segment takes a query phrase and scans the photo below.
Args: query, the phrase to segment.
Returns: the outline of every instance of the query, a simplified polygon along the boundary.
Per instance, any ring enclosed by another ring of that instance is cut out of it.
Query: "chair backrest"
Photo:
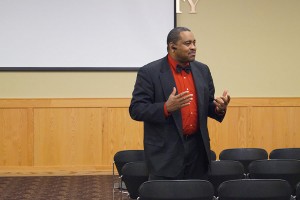
[[[289,182],[291,186],[293,189],[293,194],[295,194],[295,189],[298,182],[300,182],[300,160],[277,159],[271,159],[273,160],[261,160],[253,161],[249,166],[249,177],[255,179],[283,179]]]
[[[216,160],[216,154],[212,149],[211,151],[211,160],[214,161]]]
[[[300,160],[300,148],[283,148],[279,149],[275,149],[270,152],[269,158],[272,159],[295,159]]]
[[[130,198],[135,199],[138,197],[138,190],[141,184],[147,181],[148,181],[149,173],[145,162],[143,161],[138,161],[136,162],[130,162],[125,164],[122,169],[122,179],[124,182],[127,188]]]
[[[220,184],[223,182],[228,180],[241,179],[245,178],[244,172],[244,168],[242,164],[238,161],[226,160],[222,160],[218,161],[212,161],[211,164],[211,170],[208,176],[208,180],[213,184],[214,188],[214,195],[217,196],[218,196],[217,190]]]
[[[205,180],[154,180],[152,181],[148,181],[142,184],[139,189],[139,200],[213,200],[213,185],[209,182]]]
[[[221,184],[218,189],[219,199],[217,200],[275,200],[290,200],[291,196],[291,188],[288,182],[284,180],[276,179],[243,179],[239,180],[234,180],[226,181]]]
[[[144,155],[144,150],[124,150],[117,152],[114,156],[114,162],[116,166],[117,170],[120,176],[121,174],[122,176],[122,171],[121,173],[122,168],[126,163],[138,161],[143,161],[145,160]]]
[[[268,154],[266,150],[261,148],[234,148],[230,149],[226,149],[221,152],[219,156],[219,159],[222,160],[235,160],[241,162],[244,166],[245,173],[248,173],[248,166],[252,161],[257,160],[268,159]]]
[[[296,187],[296,199],[299,200],[300,200],[300,182],[299,182]]]

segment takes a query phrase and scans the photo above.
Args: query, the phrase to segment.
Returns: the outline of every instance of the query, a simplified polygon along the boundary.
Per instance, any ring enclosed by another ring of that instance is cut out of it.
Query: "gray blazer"
[[[180,110],[173,112],[170,117],[165,118],[164,113],[164,105],[176,84],[166,57],[150,63],[140,68],[138,72],[136,81],[129,110],[130,116],[135,120],[144,122],[144,146],[145,156],[149,172],[157,176],[175,177],[183,167],[184,157],[183,135],[182,128],[182,123]],[[213,81],[208,66],[197,61],[190,63],[196,89],[197,92],[199,125],[207,156],[210,163],[210,140],[207,125],[207,116],[221,122],[225,116],[215,114],[214,95],[215,91]]]

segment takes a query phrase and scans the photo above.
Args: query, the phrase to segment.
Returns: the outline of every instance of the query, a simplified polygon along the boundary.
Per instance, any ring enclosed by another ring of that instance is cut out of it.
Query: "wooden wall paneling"
[[[295,98],[290,99],[288,98],[284,99],[278,98],[279,99],[269,98],[261,99],[238,99],[233,101],[229,108],[225,119],[221,124],[215,121],[210,119],[208,125],[210,133],[212,149],[216,152],[217,156],[223,149],[230,148],[249,147],[264,148],[269,152],[275,148],[296,147],[300,147],[300,134],[299,136],[300,128],[300,114],[299,99]]]
[[[101,165],[102,149],[102,138],[103,116],[101,108],[36,108],[34,111],[34,158],[35,156],[34,165],[37,166],[86,166]]]
[[[287,124],[288,129],[286,133],[287,134],[290,136],[286,139],[285,147],[290,147],[288,146],[295,147],[300,147],[300,107],[289,107],[288,110],[288,114],[286,118],[288,123]],[[281,144],[278,144],[278,147],[275,148],[281,148]],[[278,140],[279,142],[279,139]]]
[[[106,165],[111,167],[115,153],[121,150],[143,149],[143,123],[132,120],[129,115],[128,108],[105,108],[105,117],[103,125],[104,125],[103,145],[102,147],[104,156],[102,162]]]
[[[253,146],[259,146],[265,148],[269,152],[275,148],[296,147],[300,147],[300,135],[299,137],[300,127],[299,123],[300,119],[300,107],[254,107],[253,110],[253,115],[251,119],[253,124],[252,129],[253,135],[255,138]]]
[[[14,109],[0,109],[0,166],[32,166],[33,162],[32,139],[32,134],[31,129],[30,120],[32,120],[32,115],[31,110],[25,109],[18,108]]]
[[[132,120],[129,115],[128,110],[130,99],[92,99],[0,99],[0,175],[25,174],[33,174],[47,172],[46,174],[76,174],[111,173],[114,154],[118,151],[129,149],[143,149],[143,123]],[[212,148],[218,155],[223,149],[241,147],[259,147],[264,148],[269,152],[273,149],[287,147],[300,147],[300,98],[232,98],[225,120],[221,124],[213,120],[208,121]]]
[[[249,117],[248,112],[249,112],[247,107],[230,107],[227,112],[225,119],[220,123],[212,119],[209,119],[208,126],[210,134],[211,142],[211,148],[216,152],[217,156],[223,149],[232,148],[244,147],[248,146],[248,139],[247,134],[248,124],[247,122]]]
[[[28,155],[30,155],[29,160],[28,160],[30,164],[29,165],[29,166],[33,166],[34,164],[34,112],[33,108],[27,108],[27,147]]]

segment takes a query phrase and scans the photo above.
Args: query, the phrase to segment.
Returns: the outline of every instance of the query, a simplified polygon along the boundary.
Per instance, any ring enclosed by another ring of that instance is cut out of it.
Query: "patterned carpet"
[[[113,199],[112,194],[112,176],[106,175],[90,175],[86,176],[43,176],[35,177],[37,176],[27,177],[0,177],[0,200],[108,200]]]

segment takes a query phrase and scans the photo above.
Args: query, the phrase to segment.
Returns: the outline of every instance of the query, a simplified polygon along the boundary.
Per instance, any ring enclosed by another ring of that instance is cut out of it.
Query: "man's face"
[[[175,47],[174,52],[174,56],[177,61],[182,64],[187,62],[191,62],[195,60],[196,52],[196,41],[192,32],[188,31],[184,31],[180,33],[180,38],[174,46]]]

